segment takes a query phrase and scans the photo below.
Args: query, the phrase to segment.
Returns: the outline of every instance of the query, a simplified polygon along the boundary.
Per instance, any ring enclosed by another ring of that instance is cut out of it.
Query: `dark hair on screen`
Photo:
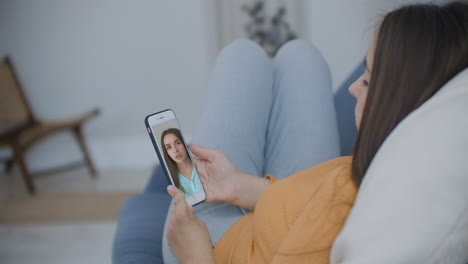
[[[433,95],[448,81],[458,73],[468,67],[468,3],[454,2],[441,6],[430,4],[421,4],[405,6],[389,13],[384,18],[378,29],[377,40],[368,93],[353,155],[352,172],[354,183],[359,186],[369,166],[377,151],[387,137],[400,121],[426,101]]]
[[[176,136],[182,143],[184,147],[186,146],[182,136],[180,130],[175,128],[170,128],[166,130],[161,134],[161,144],[166,162],[168,166],[170,175],[173,181],[175,186],[185,194],[185,190],[181,184],[179,179],[178,174],[179,171],[176,163],[169,155],[164,144],[164,137],[169,134],[172,134]]]

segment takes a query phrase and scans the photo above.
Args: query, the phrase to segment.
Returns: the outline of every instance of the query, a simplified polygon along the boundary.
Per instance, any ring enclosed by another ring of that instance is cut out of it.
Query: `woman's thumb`
[[[212,161],[215,155],[215,151],[214,150],[205,148],[195,144],[190,144],[189,147],[191,152],[196,156],[201,159],[207,160]]]

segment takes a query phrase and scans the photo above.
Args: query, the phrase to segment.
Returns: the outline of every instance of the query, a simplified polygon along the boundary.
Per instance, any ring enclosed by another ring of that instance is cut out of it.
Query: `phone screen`
[[[177,187],[184,195],[192,205],[200,202],[205,199],[205,195],[203,187],[187,146],[175,116],[169,115],[161,115],[165,118],[157,118],[157,121],[150,123],[153,132],[154,140],[156,141],[159,152],[165,166],[173,185]]]

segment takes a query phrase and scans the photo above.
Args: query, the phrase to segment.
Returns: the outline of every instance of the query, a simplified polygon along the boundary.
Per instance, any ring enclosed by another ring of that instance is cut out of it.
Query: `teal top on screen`
[[[197,172],[194,166],[192,172],[191,180],[190,180],[185,177],[179,172],[178,175],[180,183],[184,189],[185,191],[184,196],[187,197],[192,195],[195,193],[203,191],[203,188]]]

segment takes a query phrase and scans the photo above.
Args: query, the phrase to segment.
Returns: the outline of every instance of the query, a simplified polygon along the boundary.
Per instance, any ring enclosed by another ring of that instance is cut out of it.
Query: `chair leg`
[[[14,158],[10,158],[12,159],[8,159],[5,163],[5,171],[6,173],[10,173],[13,167],[14,163]]]
[[[73,130],[75,136],[79,144],[84,156],[84,158],[89,170],[92,177],[96,177],[97,173],[96,169],[90,157],[88,149],[86,145],[85,141],[81,128],[81,126],[76,126],[78,127],[74,127]]]
[[[27,190],[30,194],[34,195],[36,192],[31,173],[29,171],[26,165],[23,151],[19,146],[15,144],[13,147],[14,157],[20,168],[22,176],[26,186]]]

